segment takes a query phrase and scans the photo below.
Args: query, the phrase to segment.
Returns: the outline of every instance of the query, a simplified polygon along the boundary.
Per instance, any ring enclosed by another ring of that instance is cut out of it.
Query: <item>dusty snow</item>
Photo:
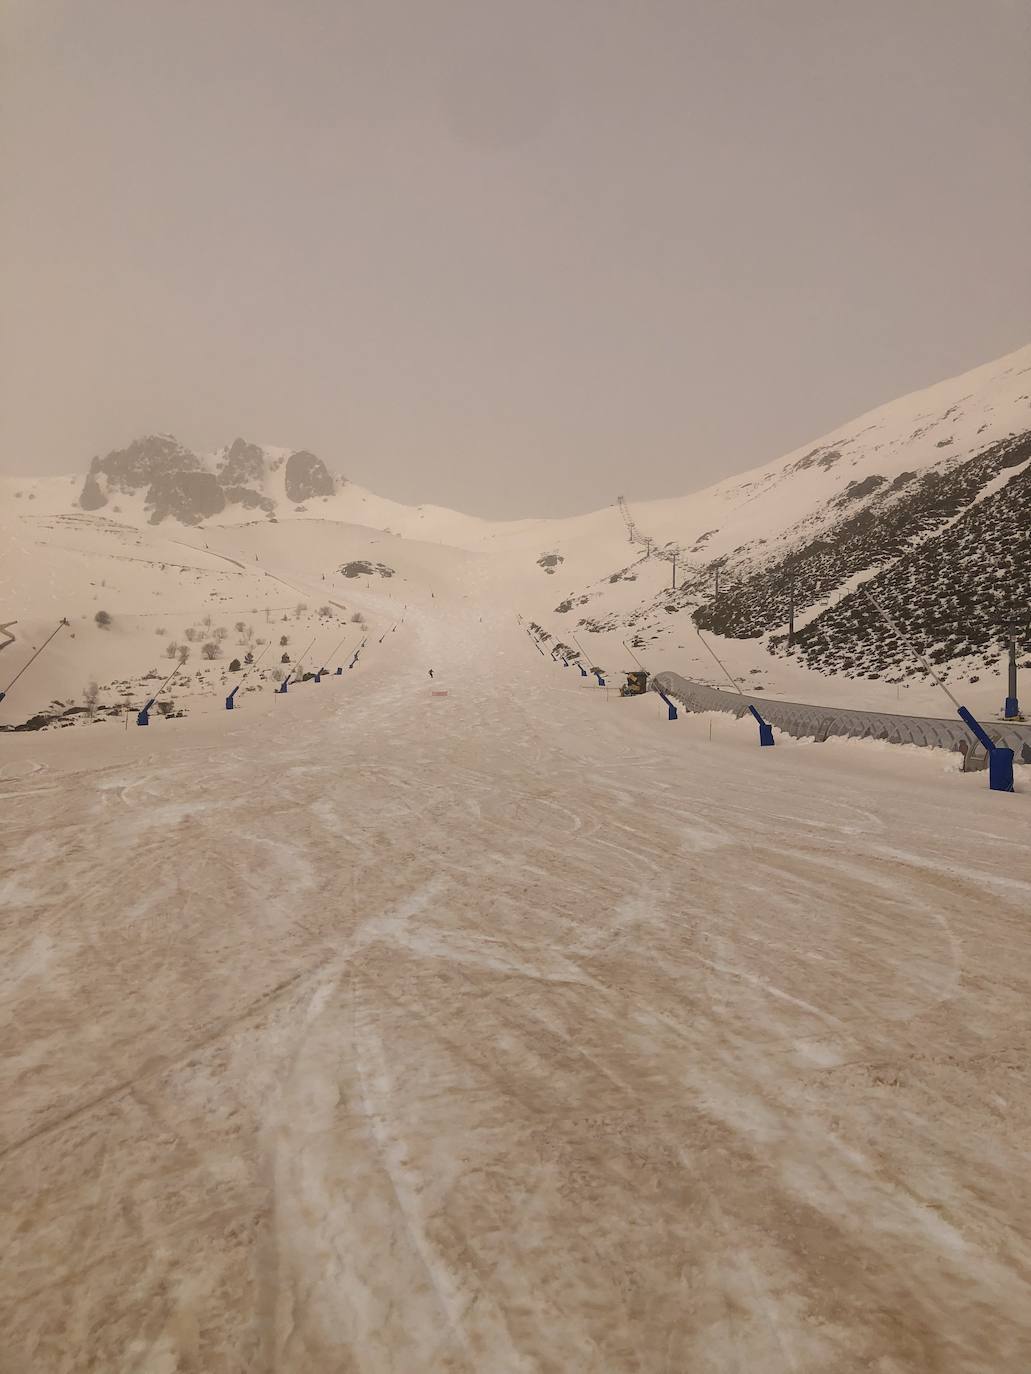
[[[354,675],[296,689],[270,707],[152,725],[4,737],[1,763],[4,1053],[0,1297],[5,1367],[13,1370],[319,1374],[323,1371],[779,1371],[983,1374],[1031,1367],[1029,791],[1002,797],[925,752],[799,745],[762,751],[735,721],[697,717],[670,724],[657,700],[619,701],[537,655],[517,625],[470,576],[467,592],[420,603]],[[370,611],[389,624],[399,588],[368,590]]]

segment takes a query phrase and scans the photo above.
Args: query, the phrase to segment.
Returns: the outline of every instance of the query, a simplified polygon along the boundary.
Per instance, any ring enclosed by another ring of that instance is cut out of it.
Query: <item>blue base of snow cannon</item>
[[[1014,751],[1008,748],[995,746],[989,753],[989,784],[990,790],[1009,792],[1014,792]]]
[[[761,747],[771,747],[775,745],[775,741],[773,735],[772,726],[764,720],[754,705],[749,705],[748,709],[758,723],[759,731],[759,742]]]
[[[156,699],[151,699],[145,705],[137,714],[137,726],[149,726],[149,713],[154,704]]]
[[[339,665],[336,670],[334,675],[342,675],[343,671],[343,667]]]
[[[678,710],[674,703],[663,693],[659,693],[662,700],[666,705],[668,709],[668,718],[670,722],[678,720]]]
[[[1013,792],[1013,767],[1014,751],[1008,748],[997,746],[980,724],[966,707],[960,706],[957,713],[985,749],[988,756],[990,790]]]
[[[1004,718],[1008,720],[1018,718],[1020,714],[1019,704],[1017,698],[1011,697],[1006,697],[1004,707]]]

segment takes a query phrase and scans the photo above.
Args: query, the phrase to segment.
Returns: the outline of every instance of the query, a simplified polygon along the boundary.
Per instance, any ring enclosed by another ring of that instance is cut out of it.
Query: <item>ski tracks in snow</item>
[[[9,914],[0,995],[8,1040],[2,1101],[5,1271],[0,1281],[9,1357],[21,1369],[240,1374],[741,1371],[1023,1374],[1031,1346],[1031,1196],[1025,1182],[1029,969],[1024,800],[964,792],[964,825],[980,843],[960,860],[952,780],[834,774],[818,752],[717,747],[659,718],[651,701],[615,703],[581,688],[494,621],[444,610],[411,615],[386,670],[315,718],[234,725],[231,748],[141,759],[60,779],[6,776],[4,893]],[[448,698],[429,697],[423,662],[436,664]]]

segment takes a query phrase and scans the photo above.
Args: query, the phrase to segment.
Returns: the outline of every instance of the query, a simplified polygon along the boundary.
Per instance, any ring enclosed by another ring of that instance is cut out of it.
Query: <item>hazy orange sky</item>
[[[871,406],[1002,354],[1031,339],[1031,7],[1022,0],[405,0],[3,0],[0,470],[18,473],[72,472],[143,431],[168,430],[200,450],[243,437],[311,449],[356,480],[398,500],[438,502],[489,515],[556,514],[605,505],[620,491],[639,497],[681,493],[772,458]]]

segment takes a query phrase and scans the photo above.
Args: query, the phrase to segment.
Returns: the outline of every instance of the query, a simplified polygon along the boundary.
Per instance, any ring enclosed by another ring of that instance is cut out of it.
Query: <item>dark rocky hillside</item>
[[[863,589],[853,587],[849,580],[870,572],[862,581],[880,598],[899,625],[936,664],[972,655],[996,659],[1008,625],[1027,620],[1031,577],[1031,437],[1031,430],[1003,441],[953,468],[929,471],[874,491],[858,511],[763,565],[728,570],[718,600],[706,569],[706,596],[693,612],[699,627],[733,637],[757,637],[785,626],[793,593],[797,628],[792,649],[809,667],[852,675],[879,676],[912,669],[912,654],[887,627]],[[781,632],[769,641],[773,652],[788,652],[787,636]],[[698,583],[691,577],[677,599],[690,598]]]
[[[786,623],[793,589],[796,618],[832,595],[852,576],[909,558],[918,567],[925,544],[940,532],[945,547],[961,537],[953,523],[983,507],[983,524],[990,525],[993,512],[1008,510],[1013,499],[1004,480],[1000,490],[984,495],[991,484],[1031,460],[1031,431],[1000,442],[963,463],[944,470],[932,469],[920,476],[908,473],[876,490],[858,510],[823,528],[816,538],[793,545],[784,555],[743,571],[737,567],[728,568],[718,601],[710,595],[714,569],[704,569],[701,581],[711,583],[706,596],[694,614],[699,627],[733,637],[758,637]],[[1028,567],[1031,528],[1014,531],[1013,557]],[[698,574],[685,578],[687,590],[696,590]]]
[[[937,666],[968,658],[997,662],[1011,627],[1024,628],[1031,613],[1031,467],[1026,466],[994,494],[967,507],[956,521],[905,552],[866,584],[906,636]],[[795,636],[794,650],[809,667],[873,678],[914,672],[912,653],[886,624],[864,590],[856,590],[803,627]],[[1031,457],[1031,445],[1024,436],[1025,461]],[[787,650],[783,638],[770,646]]]

